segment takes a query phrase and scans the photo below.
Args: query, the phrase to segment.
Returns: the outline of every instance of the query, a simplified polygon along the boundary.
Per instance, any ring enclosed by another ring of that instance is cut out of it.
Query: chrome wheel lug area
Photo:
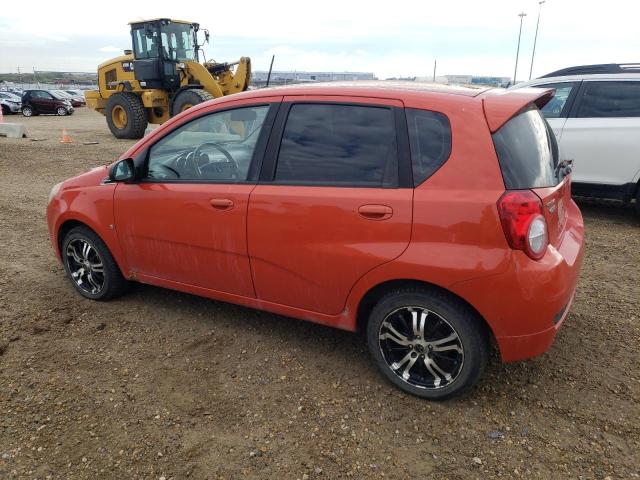
[[[440,315],[421,307],[402,307],[388,314],[381,324],[379,332],[379,346],[384,359],[391,370],[405,382],[417,388],[436,389],[450,385],[460,374],[464,361],[464,352],[462,343],[454,327]]]

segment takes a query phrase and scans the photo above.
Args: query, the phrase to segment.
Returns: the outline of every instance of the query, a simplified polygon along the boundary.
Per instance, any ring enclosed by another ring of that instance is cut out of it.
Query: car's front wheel
[[[115,297],[123,293],[128,285],[113,257],[104,243],[96,233],[84,226],[79,226],[70,230],[63,239],[61,251],[65,270],[75,288],[81,295],[93,300],[107,300]]]
[[[60,116],[64,116],[68,114],[68,110],[66,108],[62,107],[58,107],[56,111],[57,115]]]
[[[367,326],[367,341],[370,352],[382,374],[403,391],[431,400],[441,400],[462,394],[476,383],[486,366],[489,350],[488,336],[480,318],[464,303],[452,296],[434,289],[408,288],[388,292],[373,308]]]

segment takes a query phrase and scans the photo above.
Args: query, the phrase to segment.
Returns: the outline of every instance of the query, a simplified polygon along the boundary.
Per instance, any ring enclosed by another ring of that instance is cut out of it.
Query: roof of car
[[[252,93],[259,92],[267,94],[280,93],[287,95],[294,95],[335,94],[337,90],[341,95],[374,96],[383,92],[385,97],[396,94],[401,95],[408,92],[422,92],[460,95],[468,97],[475,97],[488,89],[487,87],[472,87],[454,86],[434,83],[406,81],[364,80],[362,81],[348,81],[326,82],[294,84],[290,85],[269,87],[258,90],[253,90]]]
[[[566,75],[554,77],[542,77],[519,83],[509,88],[514,89],[530,86],[551,84],[552,83],[556,83],[578,81],[640,81],[640,73],[620,73],[618,74],[590,74],[570,75]]]

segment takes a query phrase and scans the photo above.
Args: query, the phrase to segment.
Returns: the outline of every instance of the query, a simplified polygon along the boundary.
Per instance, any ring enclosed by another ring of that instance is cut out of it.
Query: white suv
[[[640,213],[640,64],[607,64],[565,68],[537,79],[515,85],[510,88],[533,87],[556,88],[555,97],[541,109],[556,135],[560,148],[560,159],[573,159],[572,190],[575,195],[623,200],[625,204],[636,198],[636,210]]]

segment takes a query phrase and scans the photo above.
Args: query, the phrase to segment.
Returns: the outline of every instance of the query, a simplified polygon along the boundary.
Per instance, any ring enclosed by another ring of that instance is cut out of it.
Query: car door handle
[[[210,200],[210,205],[214,208],[220,210],[228,210],[234,207],[234,203],[232,200],[224,198],[215,198]]]
[[[372,204],[367,205],[363,205],[358,208],[358,212],[363,218],[371,220],[385,220],[389,218],[393,215],[393,210],[391,207],[384,205]]]

